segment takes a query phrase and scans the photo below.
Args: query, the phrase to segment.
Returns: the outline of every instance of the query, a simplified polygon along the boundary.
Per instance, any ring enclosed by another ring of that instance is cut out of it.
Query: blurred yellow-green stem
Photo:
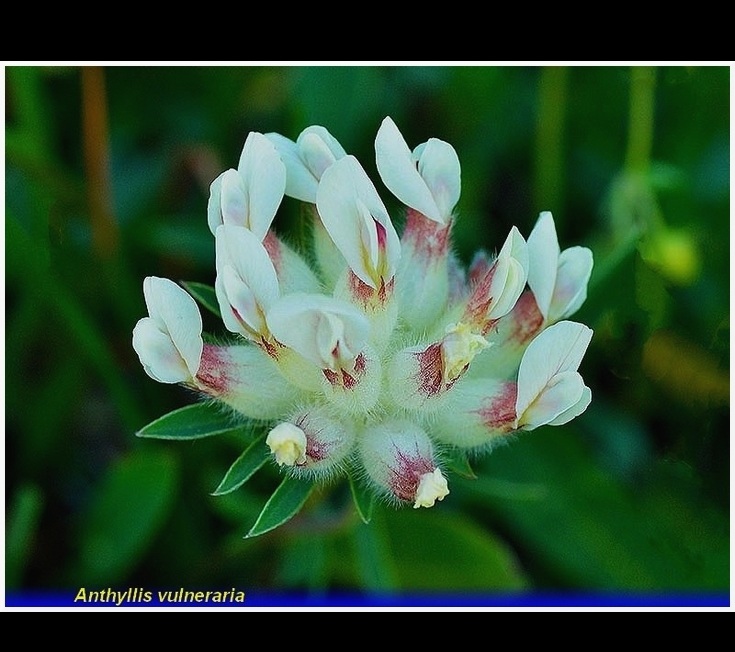
[[[564,218],[562,209],[564,180],[564,143],[568,82],[568,68],[561,66],[542,67],[540,74],[536,134],[536,155],[534,181],[534,207],[536,211],[549,210],[553,212],[557,223],[563,222]]]
[[[652,67],[631,67],[630,84],[629,127],[625,165],[626,171],[644,174],[648,171],[650,165],[654,126],[654,117],[656,78],[656,69]]]
[[[81,69],[82,92],[84,157],[90,220],[93,246],[96,254],[102,258],[109,258],[115,253],[119,241],[118,227],[113,213],[110,174],[109,169],[109,149],[107,103],[105,87],[105,74],[103,68],[94,66],[86,66]]]

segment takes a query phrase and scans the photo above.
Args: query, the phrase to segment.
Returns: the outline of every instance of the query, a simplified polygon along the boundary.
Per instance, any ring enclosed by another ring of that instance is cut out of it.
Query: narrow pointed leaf
[[[266,503],[258,518],[245,538],[250,538],[264,534],[282,525],[289,520],[302,508],[313,488],[312,481],[298,478],[286,477]]]
[[[157,419],[141,429],[136,433],[138,437],[177,440],[189,440],[217,435],[235,430],[242,427],[218,406],[207,403],[197,403],[173,411]]]
[[[350,474],[349,481],[351,493],[356,510],[362,521],[366,524],[370,523],[372,517],[374,502],[373,494],[365,487],[357,482],[354,477]]]
[[[205,308],[211,312],[216,316],[221,318],[221,314],[219,308],[214,287],[198,282],[182,282],[183,287]]]
[[[250,477],[262,467],[268,459],[269,455],[269,449],[264,443],[264,437],[261,436],[251,443],[232,465],[227,472],[217,488],[212,494],[214,496],[220,496],[231,492],[242,486]]]

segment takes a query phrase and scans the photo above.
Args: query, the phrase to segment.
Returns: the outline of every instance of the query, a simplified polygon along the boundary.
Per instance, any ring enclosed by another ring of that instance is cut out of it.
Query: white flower
[[[318,185],[324,171],[337,160],[347,155],[340,143],[323,126],[315,125],[303,130],[295,142],[277,133],[269,133],[264,135],[275,146],[285,165],[287,170],[285,195],[310,203],[315,204]]]
[[[432,220],[441,224],[447,224],[460,197],[460,164],[455,149],[449,144],[436,138],[432,138],[418,146],[411,152],[396,125],[390,117],[386,117],[382,122],[375,141],[376,160],[377,168],[383,182],[392,193],[405,204]]]
[[[592,252],[584,247],[572,247],[560,251],[553,219],[551,212],[542,212],[527,241],[528,263],[528,287],[516,301],[512,310],[493,323],[492,341],[496,345],[473,371],[479,376],[491,374],[497,377],[508,377],[517,372],[519,363],[529,343],[544,329],[576,312],[586,298],[587,288],[593,264]],[[489,268],[490,263],[485,255],[477,255],[470,269],[470,276],[474,279],[480,278]]]
[[[240,158],[237,170],[229,169],[218,176],[211,184],[207,212],[209,228],[215,234],[218,226],[225,224],[246,227],[262,240],[269,229],[283,198],[286,184],[286,169],[275,147],[263,134],[251,131],[246,140]]]
[[[516,402],[516,427],[531,430],[542,425],[562,425],[582,413],[591,402],[591,391],[584,383],[581,376],[577,371],[592,337],[592,330],[581,324],[568,321],[562,321],[544,330],[531,342],[522,359],[518,373],[518,386]]]
[[[562,425],[585,411],[591,400],[591,391],[584,383],[578,369],[592,336],[592,330],[578,322],[562,321],[546,329],[537,336],[526,349],[514,379],[487,378],[483,379],[469,379],[445,398],[436,412],[434,434],[441,441],[465,448],[474,448],[492,445],[505,435],[517,430],[532,430],[543,425]]]
[[[388,497],[399,502],[413,503],[415,507],[423,506],[428,507],[433,505],[435,500],[443,498],[448,492],[446,485],[441,483],[442,475],[435,461],[434,450],[430,437],[423,429],[411,421],[399,419],[388,419],[366,429],[359,443],[359,455],[364,468],[379,489]]]
[[[275,449],[279,449],[284,462],[294,460],[287,466],[293,466],[293,472],[303,476],[316,478],[329,477],[343,468],[343,462],[353,451],[356,434],[353,425],[336,420],[330,410],[324,406],[311,406],[298,410],[290,416],[288,421],[280,424],[273,430],[266,441],[278,462],[278,453]],[[295,444],[290,455],[284,457],[283,440],[291,441]],[[284,433],[293,433],[285,437]]]
[[[482,333],[486,333],[496,321],[511,311],[521,294],[527,282],[529,261],[527,245],[517,228],[513,226],[497,257],[487,270],[475,283],[465,306],[462,321],[472,324]]]
[[[593,266],[592,252],[588,248],[576,246],[560,251],[553,218],[551,212],[542,212],[528,239],[528,253],[529,257],[528,284],[532,291],[539,309],[547,323],[552,324],[575,313],[586,299],[587,286]]]
[[[139,320],[133,330],[133,345],[147,374],[153,379],[163,383],[191,382],[196,375],[199,367],[203,348],[201,315],[193,298],[183,289],[168,279],[151,276],[145,278],[143,285],[144,296],[149,316]]]
[[[441,453],[448,448],[486,451],[513,432],[566,423],[586,410],[592,397],[578,370],[593,333],[587,326],[564,320],[583,303],[593,261],[590,251],[579,246],[560,251],[551,213],[542,213],[527,242],[513,226],[496,256],[478,254],[466,272],[451,251],[450,234],[460,190],[460,165],[452,146],[431,138],[411,152],[391,118],[385,118],[375,139],[376,161],[385,185],[407,206],[404,230],[400,239],[382,199],[362,166],[321,126],[308,127],[294,142],[278,134],[249,133],[237,170],[227,170],[212,183],[207,219],[215,238],[215,293],[228,342],[203,344],[202,321],[194,300],[173,282],[149,276],[143,284],[149,315],[135,325],[132,341],[147,374],[161,382],[180,383],[262,425],[268,432],[264,445],[282,472],[309,482],[322,482],[346,474],[396,504],[433,507],[450,493]],[[315,226],[311,252],[301,252],[285,244],[270,227],[285,192],[307,204]]]
[[[217,274],[215,288],[224,324],[231,332],[238,333],[255,342],[270,339],[265,317],[267,312],[279,297],[279,285],[274,267],[268,254],[258,238],[250,231],[242,227],[231,225],[220,225],[216,231],[216,264]]]
[[[374,186],[355,157],[347,156],[336,162],[323,173],[317,192],[317,208],[323,224],[352,271],[364,284],[376,290],[388,283],[394,277],[400,254],[400,242],[387,211]]]
[[[323,295],[291,294],[274,304],[267,316],[268,327],[278,341],[299,353],[322,369],[336,370],[353,368],[357,357],[363,350],[367,342],[370,327],[367,318],[358,308],[348,302]]]

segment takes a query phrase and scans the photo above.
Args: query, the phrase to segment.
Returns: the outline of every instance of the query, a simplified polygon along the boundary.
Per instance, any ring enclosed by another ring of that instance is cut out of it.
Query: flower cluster
[[[375,139],[376,166],[384,186],[405,206],[405,226],[399,236],[379,193],[359,162],[322,126],[308,127],[293,141],[279,134],[249,133],[236,169],[229,169],[213,180],[206,214],[216,250],[216,297],[224,326],[235,336],[229,345],[205,344],[198,304],[182,287],[167,279],[148,276],[142,285],[149,315],[135,325],[132,343],[147,374],[161,383],[180,383],[250,419],[263,421],[269,431],[265,443],[274,462],[288,473],[317,481],[350,471],[394,502],[429,508],[450,493],[442,459],[446,450],[486,451],[513,432],[566,423],[584,411],[592,397],[578,370],[593,333],[587,326],[567,320],[583,303],[593,263],[590,250],[579,246],[560,250],[551,213],[542,213],[526,241],[514,226],[495,257],[480,251],[465,271],[451,251],[450,235],[460,194],[460,164],[453,146],[434,137],[411,150],[393,120],[385,117]],[[306,203],[311,215],[312,246],[307,258],[274,233],[271,225],[285,195]]]

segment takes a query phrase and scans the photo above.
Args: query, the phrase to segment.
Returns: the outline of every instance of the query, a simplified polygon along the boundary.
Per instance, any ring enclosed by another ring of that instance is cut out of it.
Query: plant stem
[[[656,77],[656,67],[639,66],[631,68],[631,78],[629,120],[629,130],[625,166],[626,172],[647,173],[650,163],[653,137]]]
[[[549,66],[541,69],[536,130],[536,149],[534,197],[536,211],[549,210],[562,216],[561,205],[563,198],[563,148],[568,82],[568,67]]]
[[[109,147],[107,105],[103,67],[87,66],[81,68],[82,96],[82,126],[87,190],[93,246],[96,254],[105,260],[110,258],[116,253],[119,237],[117,224],[113,213],[111,187],[109,168]]]

